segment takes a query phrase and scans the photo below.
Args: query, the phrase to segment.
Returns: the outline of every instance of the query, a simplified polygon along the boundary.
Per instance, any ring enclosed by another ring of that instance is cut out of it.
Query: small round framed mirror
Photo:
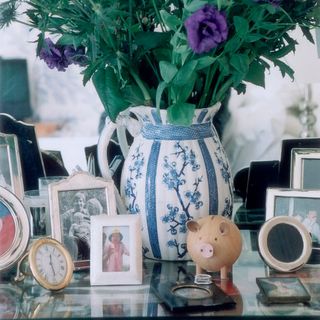
[[[278,271],[285,272],[289,272],[294,271],[302,267],[308,260],[311,254],[312,246],[312,242],[311,237],[304,225],[294,217],[282,216],[277,216],[266,221],[262,226],[259,232],[258,239],[258,244],[260,253],[263,259],[268,266]]]

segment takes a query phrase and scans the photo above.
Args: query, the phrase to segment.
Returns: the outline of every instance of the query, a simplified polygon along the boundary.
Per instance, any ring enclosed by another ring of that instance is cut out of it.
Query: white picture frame
[[[18,143],[17,136],[13,134],[0,133],[0,186],[4,187],[16,195],[20,200],[23,199],[24,193],[24,186],[21,166],[21,162]]]
[[[266,220],[279,216],[292,216],[303,223],[312,237],[313,246],[320,246],[320,190],[301,190],[291,189],[267,188],[266,205]]]
[[[91,234],[92,244],[90,260],[91,260],[90,275],[90,281],[91,285],[138,285],[142,284],[142,250],[141,227],[140,215],[123,214],[115,216],[93,216],[91,220]],[[121,252],[123,259],[126,255],[128,260],[115,261],[113,252],[117,246]],[[120,234],[121,245],[116,245],[113,241],[112,234],[115,232]]]
[[[93,176],[87,172],[76,172],[67,178],[57,182],[48,185],[49,199],[49,206],[52,237],[63,243],[69,251],[74,261],[76,271],[82,269],[86,269],[90,267],[90,249],[91,245],[90,232],[91,217],[95,215],[116,215],[116,209],[114,189],[114,184],[112,180],[108,181],[102,178]]]
[[[293,148],[291,151],[291,165],[290,186],[291,188],[298,189],[315,190],[320,189],[320,148]]]

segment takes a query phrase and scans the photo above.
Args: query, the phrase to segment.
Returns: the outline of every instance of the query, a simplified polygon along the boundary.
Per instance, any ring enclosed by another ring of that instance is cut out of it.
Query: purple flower
[[[87,61],[85,54],[85,49],[82,45],[76,48],[71,45],[64,45],[66,46],[54,44],[50,38],[46,38],[45,43],[41,50],[40,49],[39,57],[47,63],[48,67],[52,69],[57,68],[58,71],[65,71],[67,67],[71,64],[77,64],[81,66],[86,65]]]
[[[208,4],[203,7],[192,14],[185,22],[185,27],[186,27],[189,45],[195,53],[201,54],[207,52],[216,47],[227,39],[228,33],[228,28],[226,18],[224,13],[220,12],[213,6]]]
[[[76,48],[75,47],[71,45],[68,45],[64,47],[64,52],[63,50],[64,55],[69,63],[70,64],[77,64],[81,66],[82,66],[86,65],[87,61],[87,59],[85,55],[85,48],[82,46],[80,46]]]
[[[41,49],[39,55],[40,59],[44,60],[50,69],[58,68],[56,69],[59,71],[65,71],[69,64],[70,64],[68,60],[66,58],[63,52],[63,47],[61,46],[55,45],[50,38],[46,38],[44,46]]]

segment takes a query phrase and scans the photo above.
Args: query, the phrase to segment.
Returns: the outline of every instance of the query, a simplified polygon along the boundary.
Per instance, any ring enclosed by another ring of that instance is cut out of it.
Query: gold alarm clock
[[[28,267],[30,268],[31,274],[40,285],[46,289],[55,291],[65,288],[70,282],[73,275],[74,265],[71,256],[66,248],[58,241],[49,237],[41,238],[34,241],[31,246],[30,249],[22,259],[18,265],[17,272],[16,281],[21,281],[24,279],[26,272],[21,272],[20,269],[21,264],[28,256]]]

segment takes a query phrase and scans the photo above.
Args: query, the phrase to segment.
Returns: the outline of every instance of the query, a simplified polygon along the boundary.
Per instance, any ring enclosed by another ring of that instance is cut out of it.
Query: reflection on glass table
[[[12,283],[10,277],[1,280],[0,289],[0,318],[40,318],[44,319],[55,318],[105,318],[112,317],[129,318],[174,317],[178,314],[170,311],[152,288],[155,284],[164,283],[169,281],[178,285],[183,284],[186,279],[194,274],[195,266],[192,261],[184,262],[162,262],[144,259],[143,264],[143,284],[128,286],[90,286],[90,280],[89,271],[74,272],[72,283],[62,291],[56,293],[45,290],[30,278],[18,285]],[[288,275],[299,277],[312,297],[309,305],[299,304],[265,305],[257,299],[259,290],[256,284],[256,277],[276,276],[280,277],[289,276],[285,273],[277,273],[266,267],[258,252],[253,249],[249,230],[242,230],[243,240],[243,250],[239,259],[233,267],[232,280],[220,280],[219,274],[213,274],[214,283],[219,287],[237,303],[232,307],[219,310],[214,310],[179,312],[178,316],[209,317],[220,317],[231,316],[235,318],[280,316],[287,317],[296,316],[300,318],[320,318],[320,269],[318,265],[307,265],[301,269]]]

